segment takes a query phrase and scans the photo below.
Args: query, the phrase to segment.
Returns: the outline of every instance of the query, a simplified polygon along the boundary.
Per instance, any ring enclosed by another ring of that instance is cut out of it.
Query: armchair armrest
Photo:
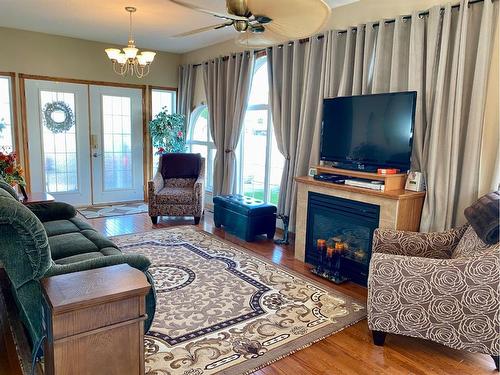
[[[150,264],[149,259],[142,255],[138,254],[121,254],[117,255],[114,255],[91,259],[64,265],[53,264],[43,277],[49,277],[57,275],[82,271],[127,263],[132,267],[144,272],[146,272]]]
[[[52,221],[57,220],[65,220],[70,219],[76,216],[76,209],[71,205],[66,203],[60,202],[48,202],[44,203],[34,203],[27,206],[38,218],[42,222]]]
[[[492,354],[497,353],[500,324],[497,313],[500,308],[500,296],[497,289],[500,281],[500,258],[494,250],[481,257],[474,258],[434,259],[377,253],[373,254],[369,269],[368,292],[368,324],[371,330],[387,332],[429,339],[457,349],[480,349],[482,353]]]
[[[153,180],[148,181],[148,194],[150,198],[151,198],[159,192],[164,186],[164,181],[163,177],[160,172],[157,172],[154,177]]]
[[[450,258],[453,251],[459,242],[468,226],[464,226],[444,232],[426,233],[412,232],[378,228],[374,232],[372,251],[374,253],[380,253],[400,255],[429,258],[444,259]]]

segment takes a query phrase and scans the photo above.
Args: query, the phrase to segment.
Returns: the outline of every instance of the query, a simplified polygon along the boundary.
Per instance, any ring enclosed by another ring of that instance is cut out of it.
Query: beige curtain
[[[195,90],[196,74],[196,68],[191,64],[179,66],[178,80],[177,107],[177,113],[185,116],[186,124],[186,129],[189,125],[190,117],[193,106],[194,94]]]
[[[437,7],[430,9],[428,17],[414,13],[410,19],[401,16],[393,22],[380,21],[378,25],[368,24],[350,28],[345,32],[330,31],[326,35],[326,49],[323,61],[324,71],[324,96],[329,97],[397,91],[417,90],[417,106],[414,135],[414,151],[412,157],[412,169],[424,171],[427,182],[427,193],[421,223],[421,231],[441,231],[460,224],[464,221],[463,209],[478,197],[479,189],[479,167],[488,69],[491,55],[493,34],[498,10],[491,0],[468,5],[466,1],[462,0],[459,8],[448,5],[441,9]],[[318,162],[321,123],[317,120],[311,156],[311,165]]]
[[[279,198],[278,213],[290,217],[293,224],[296,201],[296,191],[294,181],[294,176],[306,174],[308,170],[310,154],[312,146],[314,127],[310,125],[316,123],[322,117],[318,104],[322,99],[322,85],[321,62],[323,57],[325,40],[312,37],[307,43],[296,41],[290,44],[272,47],[267,50],[271,109],[275,134],[278,147],[285,160]]]
[[[237,175],[236,170],[236,158],[235,151],[239,140],[248,100],[255,60],[253,52],[244,52],[225,58],[221,57],[207,62],[203,64],[204,82],[209,114],[209,124],[214,143],[217,150],[214,168],[214,195],[235,193]]]

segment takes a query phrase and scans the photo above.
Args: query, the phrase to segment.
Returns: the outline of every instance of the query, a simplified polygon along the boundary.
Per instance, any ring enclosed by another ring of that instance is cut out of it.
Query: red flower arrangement
[[[22,175],[23,173],[22,167],[17,163],[17,156],[15,152],[9,153],[4,153],[0,151],[0,176],[8,183],[13,186],[17,185],[26,186],[25,181]]]

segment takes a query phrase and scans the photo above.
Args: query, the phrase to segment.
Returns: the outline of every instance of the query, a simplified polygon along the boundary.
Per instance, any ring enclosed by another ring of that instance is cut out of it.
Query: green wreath
[[[43,113],[44,123],[47,128],[54,133],[62,133],[67,131],[71,129],[74,125],[74,117],[72,109],[63,101],[54,101],[45,105],[42,111]],[[54,118],[54,114],[62,112],[65,118],[61,121]]]

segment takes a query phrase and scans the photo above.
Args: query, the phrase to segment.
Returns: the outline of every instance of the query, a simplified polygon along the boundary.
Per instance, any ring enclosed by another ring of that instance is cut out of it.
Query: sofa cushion
[[[56,220],[54,221],[50,221],[43,223],[45,229],[48,237],[55,236],[68,233],[78,232],[79,228],[75,224],[69,220]]]
[[[193,188],[196,181],[196,179],[194,178],[170,178],[172,179],[168,179],[164,180],[164,187],[171,188]]]
[[[195,200],[195,194],[194,189],[190,188],[172,187],[170,188],[164,188],[157,194],[156,199],[158,203],[173,204],[192,204]]]
[[[466,230],[460,241],[454,251],[452,255],[452,259],[467,258],[480,256],[490,250],[491,245],[485,244],[478,236],[472,226],[469,226]]]
[[[75,232],[71,233],[67,233],[53,236],[49,237],[49,243],[51,251],[52,260],[56,261],[61,258],[66,257],[72,256],[78,254],[92,252],[98,252],[99,248],[90,240],[84,235],[80,232]]]

